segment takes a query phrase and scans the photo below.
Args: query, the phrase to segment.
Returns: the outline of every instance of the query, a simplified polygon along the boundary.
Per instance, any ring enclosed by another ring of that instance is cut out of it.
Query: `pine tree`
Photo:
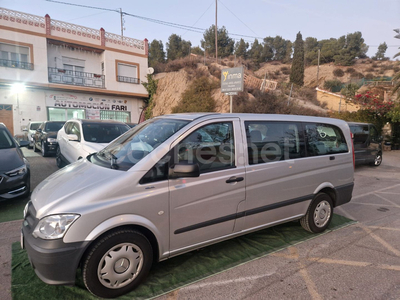
[[[153,67],[159,63],[164,63],[165,61],[165,52],[163,48],[163,44],[161,40],[154,40],[150,43],[149,48],[149,56],[148,60],[149,62],[149,66]]]
[[[304,42],[303,40],[300,31],[297,35],[294,45],[294,50],[293,59],[290,77],[290,82],[291,82],[297,85],[302,86],[304,85]]]
[[[384,43],[380,44],[378,48],[378,50],[374,57],[372,58],[375,60],[383,60],[385,57],[385,53],[388,47],[385,41]]]

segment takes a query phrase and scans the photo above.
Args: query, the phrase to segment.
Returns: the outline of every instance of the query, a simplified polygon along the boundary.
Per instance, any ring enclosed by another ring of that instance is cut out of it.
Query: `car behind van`
[[[106,298],[120,296],[137,287],[147,275],[153,262],[159,261],[231,238],[289,221],[298,220],[305,230],[316,233],[324,231],[331,221],[334,208],[350,201],[352,196],[354,168],[351,134],[347,123],[338,119],[285,115],[194,113],[160,116],[140,124],[116,139],[103,149],[56,172],[37,186],[24,210],[21,244],[26,251],[38,277],[48,284],[74,284],[77,268],[81,268],[85,285],[94,295]]]
[[[374,125],[370,123],[349,122],[350,129],[354,137],[353,143],[354,141],[355,164],[368,164],[372,166],[380,166],[382,162],[382,142],[383,138],[379,136],[378,131]]]

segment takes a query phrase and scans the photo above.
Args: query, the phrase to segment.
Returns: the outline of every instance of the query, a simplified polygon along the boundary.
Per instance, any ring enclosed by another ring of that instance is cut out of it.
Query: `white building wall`
[[[29,44],[33,46],[33,60],[31,57],[29,61],[34,63],[34,70],[29,70],[14,68],[7,68],[1,67],[1,73],[0,78],[5,80],[25,82],[31,82],[44,84],[48,84],[47,59],[47,45],[46,38],[39,36],[22,33],[6,30],[1,30],[0,37],[0,41],[4,43],[8,43],[5,41],[21,42],[19,43]]]
[[[84,61],[84,72],[98,74],[102,74],[101,68],[102,56],[101,54],[94,52],[87,51],[83,50],[71,50],[70,48],[63,46],[52,45],[48,45],[48,67],[63,69],[63,57],[65,57],[82,60]]]

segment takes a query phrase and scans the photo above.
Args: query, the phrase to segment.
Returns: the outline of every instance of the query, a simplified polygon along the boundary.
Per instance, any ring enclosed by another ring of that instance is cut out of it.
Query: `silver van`
[[[37,275],[48,284],[74,284],[77,268],[81,268],[85,285],[89,291],[100,297],[116,297],[126,293],[138,286],[148,273],[153,261],[161,261],[186,252],[254,231],[297,219],[306,230],[317,233],[324,231],[330,223],[334,207],[351,201],[353,187],[354,159],[350,129],[346,122],[337,119],[287,115],[193,113],[160,116],[139,124],[112,142],[104,149],[58,171],[38,185],[24,211],[21,242]]]

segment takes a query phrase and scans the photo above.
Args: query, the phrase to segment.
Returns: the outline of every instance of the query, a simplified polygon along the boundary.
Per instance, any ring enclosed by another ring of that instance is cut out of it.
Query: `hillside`
[[[166,72],[155,74],[154,78],[158,80],[158,87],[157,92],[154,98],[153,116],[168,114],[172,113],[172,108],[178,105],[184,93],[192,81],[195,76],[193,73],[199,72],[214,81],[219,81],[220,75],[219,70],[233,66],[232,60],[226,59],[220,64],[206,63],[206,67],[202,62],[197,62],[197,70],[193,71],[193,68],[183,67],[176,71]],[[350,82],[365,77],[378,77],[387,76],[392,77],[399,67],[398,62],[390,61],[374,61],[370,59],[363,59],[357,61],[355,65],[348,67],[335,66],[334,64],[325,64],[320,66],[319,71],[319,86],[323,87],[325,81],[328,80],[338,79],[344,83]],[[259,78],[263,78],[267,72],[267,78],[278,82],[278,93],[289,80],[290,70],[291,65],[277,62],[270,62],[262,65],[261,68],[254,72],[247,70],[245,72]],[[327,112],[316,100],[308,99],[307,92],[305,97],[298,97],[294,93],[292,100],[300,106],[322,113]],[[216,103],[215,112],[229,112],[229,97],[221,93],[219,89],[214,89],[212,95]],[[317,66],[310,66],[305,68],[305,86],[312,91],[317,85],[316,79],[317,75]],[[342,77],[337,77],[332,73],[336,69],[341,69],[344,74]],[[249,99],[251,100],[253,96],[249,93]]]

